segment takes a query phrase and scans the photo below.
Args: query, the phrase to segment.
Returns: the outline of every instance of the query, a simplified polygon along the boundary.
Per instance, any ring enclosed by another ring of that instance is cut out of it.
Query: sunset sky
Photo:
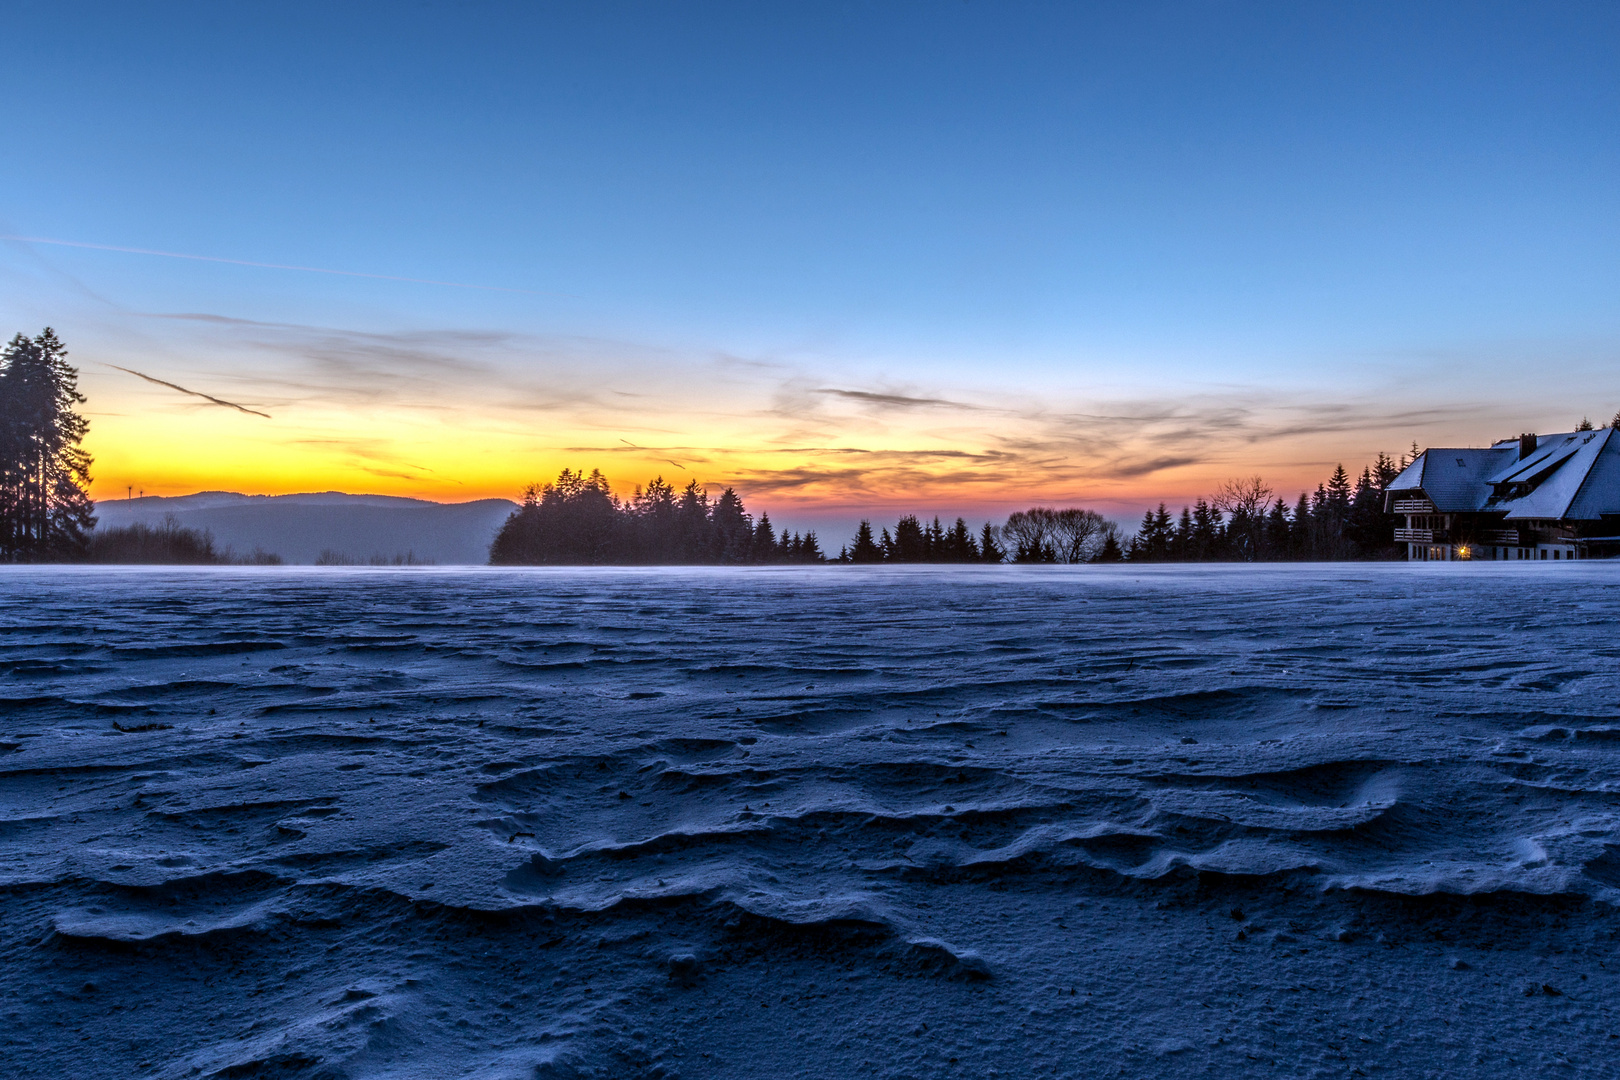
[[[1011,4],[950,3],[103,5],[8,3],[0,19],[10,58],[0,70],[0,330],[58,329],[81,370],[98,498],[218,489],[265,493],[334,489],[456,501],[517,492],[565,466],[600,467],[623,489],[653,476],[732,486],[781,523],[832,528],[867,513],[990,517],[1033,502],[1084,504],[1126,521],[1162,498],[1177,504],[1233,476],[1261,473],[1291,498],[1331,469],[1418,444],[1465,444],[1607,420],[1620,408],[1620,4]]]

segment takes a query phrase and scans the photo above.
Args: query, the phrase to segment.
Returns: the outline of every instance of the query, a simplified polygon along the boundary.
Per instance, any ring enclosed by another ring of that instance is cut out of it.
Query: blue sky
[[[8,164],[0,173],[0,231],[10,235],[496,287],[472,289],[9,241],[0,250],[0,310],[8,331],[55,323],[84,367],[101,476],[118,489],[137,472],[159,491],[199,484],[267,489],[321,475],[322,439],[335,486],[352,486],[356,461],[415,478],[422,494],[488,493],[520,475],[631,442],[814,517],[869,505],[946,512],[1045,497],[1130,507],[1199,490],[1217,476],[1262,471],[1284,483],[1415,440],[1474,442],[1620,409],[1620,5],[1004,4],[968,3],[812,5],[9,5],[0,19],[13,58],[0,73]],[[243,440],[212,474],[139,453],[143,432],[187,427],[209,440]],[[131,379],[111,363],[265,407],[272,425]],[[918,454],[906,471],[869,456],[833,469],[829,453]],[[503,433],[477,468],[467,455],[494,414]],[[637,479],[660,454],[607,460]],[[974,455],[971,473],[939,465],[951,448]]]

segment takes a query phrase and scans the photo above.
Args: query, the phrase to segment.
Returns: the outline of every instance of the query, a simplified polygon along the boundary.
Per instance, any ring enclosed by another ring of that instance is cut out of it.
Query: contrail
[[[649,448],[642,447],[627,440],[621,437],[619,441],[632,448],[645,450]],[[666,458],[667,462],[684,471],[689,471],[684,465]]]
[[[179,259],[262,268],[305,272],[379,280],[531,295],[564,296],[568,294],[536,290],[426,279],[287,264],[282,264],[114,245],[12,235],[0,235],[0,239],[24,243],[157,256]]]
[[[175,390],[185,394],[202,398],[211,403],[268,419],[274,419],[270,415],[247,407],[150,376],[134,370],[115,365],[107,364],[106,366],[135,376],[149,382]]]

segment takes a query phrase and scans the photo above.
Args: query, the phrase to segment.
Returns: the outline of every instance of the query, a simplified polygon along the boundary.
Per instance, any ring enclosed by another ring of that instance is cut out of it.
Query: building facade
[[[1423,452],[1392,482],[1386,492],[1386,512],[1404,516],[1405,526],[1396,530],[1395,540],[1406,545],[1409,560],[1564,560],[1620,556],[1620,436],[1613,427],[1543,436],[1528,434],[1483,448],[1431,448]]]

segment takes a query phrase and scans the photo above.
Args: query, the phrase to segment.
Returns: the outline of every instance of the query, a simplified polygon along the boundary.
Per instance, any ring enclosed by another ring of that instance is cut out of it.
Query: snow
[[[0,576],[0,956],[0,1030],[7,1076],[730,1077],[1529,1075],[1613,1075],[1620,882],[1620,682],[1613,639],[1620,563],[1224,567],[784,568],[675,570],[7,569]]]

